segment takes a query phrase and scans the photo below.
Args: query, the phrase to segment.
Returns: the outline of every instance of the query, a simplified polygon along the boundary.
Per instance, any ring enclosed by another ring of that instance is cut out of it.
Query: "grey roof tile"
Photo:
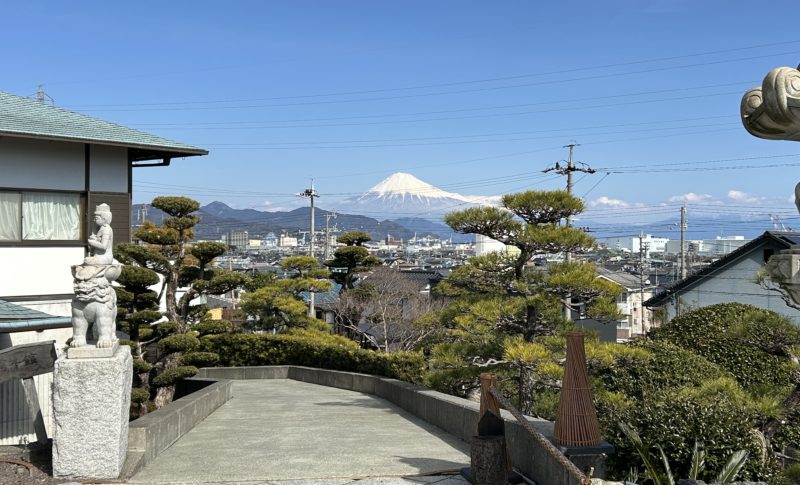
[[[206,155],[207,150],[171,140],[113,123],[37,101],[33,99],[18,96],[0,91],[0,135],[82,142],[115,145],[154,151],[167,152],[173,156]]]

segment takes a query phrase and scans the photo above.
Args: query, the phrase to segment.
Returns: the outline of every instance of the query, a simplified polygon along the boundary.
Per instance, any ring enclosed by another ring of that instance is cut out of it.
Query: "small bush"
[[[131,388],[131,402],[133,403],[140,404],[146,402],[149,398],[150,394],[149,389],[145,388]]]
[[[214,366],[219,362],[220,358],[218,354],[211,352],[190,352],[181,356],[181,363],[184,365],[194,366],[199,368],[204,367],[210,367]]]
[[[133,364],[134,374],[140,374],[149,372],[153,367],[153,365],[147,362],[142,359],[134,359]]]
[[[625,347],[633,347],[645,352],[635,354],[630,358],[625,355],[612,361],[594,361],[590,372],[604,390],[611,392],[619,392],[631,397],[640,398],[653,393],[688,386],[698,386],[707,380],[730,376],[727,372],[700,356],[666,341],[646,341],[639,343],[625,345]]]
[[[214,352],[220,356],[219,365],[227,366],[297,365],[386,376],[412,382],[420,382],[425,365],[421,354],[410,352],[382,353],[360,349],[353,342],[341,337],[333,336],[319,332],[306,331],[292,334],[226,334],[203,337],[201,351]]]
[[[156,335],[162,338],[175,333],[179,330],[179,324],[176,322],[168,321],[159,324],[155,327],[155,331]]]
[[[200,342],[194,334],[176,334],[164,338],[158,343],[160,351],[166,354],[178,352],[190,352],[195,350],[199,347]]]
[[[152,385],[155,387],[163,387],[171,385],[182,379],[191,377],[197,374],[198,370],[196,367],[190,366],[183,366],[166,370],[161,373],[152,380]]]
[[[761,450],[751,431],[755,423],[751,414],[730,396],[721,393],[714,398],[707,396],[699,396],[694,392],[669,392],[633,402],[626,401],[620,395],[611,393],[598,395],[598,416],[604,429],[603,437],[615,447],[615,453],[610,458],[608,463],[612,476],[624,477],[632,463],[639,463],[638,455],[619,427],[619,422],[625,422],[637,430],[645,443],[661,446],[668,457],[675,476],[688,476],[691,454],[695,440],[703,442],[706,452],[706,470],[716,471],[721,470],[731,453],[740,449],[748,450],[750,455],[740,478],[768,481],[775,477],[776,465],[770,453],[765,463],[760,462]]]
[[[232,325],[230,322],[223,320],[205,320],[207,321],[202,321],[192,326],[192,330],[197,331],[201,336],[208,335],[228,333],[232,330]]]
[[[742,386],[746,388],[758,385],[784,386],[790,383],[791,369],[787,360],[767,353],[753,346],[745,344],[732,330],[735,326],[769,324],[775,313],[748,305],[737,303],[724,303],[696,309],[678,317],[650,333],[652,339],[659,341],[666,341],[693,352],[731,373]]]

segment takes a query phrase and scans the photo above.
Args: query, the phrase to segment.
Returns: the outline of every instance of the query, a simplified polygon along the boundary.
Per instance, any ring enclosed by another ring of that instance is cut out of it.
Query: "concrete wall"
[[[371,394],[381,397],[426,421],[469,443],[476,434],[479,415],[479,403],[445,394],[399,380],[363,374],[294,366],[266,366],[257,367],[202,368],[197,376],[221,379],[291,379],[321,385]],[[563,466],[551,455],[507,412],[503,411],[508,446],[514,466],[538,483],[545,483],[549,485],[579,485],[578,480],[567,473]],[[534,429],[548,438],[553,435],[553,423],[543,420],[527,418]]]
[[[0,187],[13,188],[46,189],[83,191],[85,184],[85,171],[84,166],[85,160],[84,145],[79,143],[53,142],[21,139],[9,137],[0,137],[0,172],[3,176],[0,180]]]
[[[128,189],[128,170],[127,149],[119,147],[93,145],[90,149],[90,190],[104,192],[118,192],[127,193]]]
[[[71,274],[70,265],[79,264],[83,261],[85,251],[83,247],[74,246],[72,247],[0,247],[0,299],[5,296],[45,295],[56,294],[73,294],[73,279]]]
[[[128,451],[125,464],[120,478],[129,478],[209,415],[232,397],[232,383],[226,380],[222,381],[200,378],[184,379],[183,387],[194,391],[162,408],[146,415],[130,423],[128,441]]]

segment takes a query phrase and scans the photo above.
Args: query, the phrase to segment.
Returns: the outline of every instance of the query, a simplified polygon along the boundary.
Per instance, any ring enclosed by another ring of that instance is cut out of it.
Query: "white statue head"
[[[112,215],[109,204],[102,203],[97,206],[94,213],[94,220],[97,225],[110,224],[112,220]]]

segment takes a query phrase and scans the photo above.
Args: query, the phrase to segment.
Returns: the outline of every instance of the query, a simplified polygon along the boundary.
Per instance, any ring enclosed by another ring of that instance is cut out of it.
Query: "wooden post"
[[[471,475],[473,484],[482,485],[507,484],[508,476],[512,469],[512,463],[506,449],[504,423],[501,416],[500,403],[490,391],[497,386],[496,376],[492,373],[480,373],[480,380],[481,389],[478,433],[473,439],[471,449]]]
[[[499,401],[490,392],[491,389],[497,387],[496,375],[492,373],[480,373],[480,384],[481,388],[479,417],[482,417],[486,411],[493,411],[499,418],[501,415]]]
[[[501,435],[499,436],[477,436],[473,437],[471,450],[471,464],[470,468],[472,477],[472,483],[475,485],[508,485],[507,456],[505,442],[505,436]]]

